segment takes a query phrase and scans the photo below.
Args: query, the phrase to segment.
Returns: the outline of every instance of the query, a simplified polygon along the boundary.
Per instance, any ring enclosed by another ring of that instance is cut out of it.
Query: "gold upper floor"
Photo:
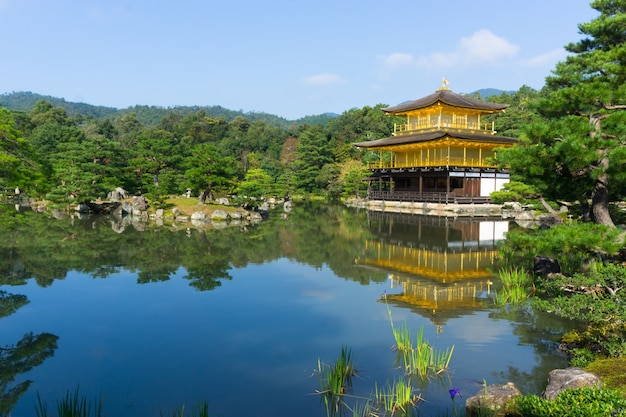
[[[394,136],[412,134],[431,131],[442,130],[454,130],[458,132],[464,132],[476,134],[496,135],[495,125],[493,121],[488,121],[483,117],[487,112],[477,110],[454,107],[440,102],[430,107],[404,112],[402,115],[406,117],[406,123],[394,123]]]

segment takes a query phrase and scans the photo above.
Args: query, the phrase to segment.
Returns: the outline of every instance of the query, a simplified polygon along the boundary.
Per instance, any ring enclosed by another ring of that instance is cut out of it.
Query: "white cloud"
[[[414,57],[410,54],[404,53],[393,53],[387,56],[381,56],[380,58],[386,66],[391,67],[403,67],[412,65],[414,61]]]
[[[505,59],[516,56],[519,50],[518,46],[512,44],[505,39],[494,35],[490,30],[482,29],[467,37],[462,37],[455,49],[447,52],[434,52],[428,55],[415,56],[407,53],[395,52],[385,56],[379,57],[387,69],[415,68],[424,69],[435,69],[439,70],[443,68],[488,66],[498,63]]]
[[[517,54],[519,47],[510,43],[503,38],[497,36],[485,29],[481,29],[470,36],[462,38],[457,52],[465,63],[476,64],[497,62],[503,58],[512,57]]]
[[[330,73],[322,73],[318,74],[309,76],[304,79],[305,84],[313,86],[318,86],[334,84],[342,82],[343,80],[339,75]]]
[[[564,48],[559,48],[531,58],[523,62],[524,65],[528,67],[545,68],[551,68],[555,67],[557,62],[565,60],[567,53]]]

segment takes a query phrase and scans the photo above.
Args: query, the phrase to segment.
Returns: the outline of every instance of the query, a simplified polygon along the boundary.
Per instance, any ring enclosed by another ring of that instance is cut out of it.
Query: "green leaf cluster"
[[[562,392],[553,400],[549,400],[543,399],[535,395],[519,396],[515,400],[516,413],[512,414],[527,417],[589,417],[612,416],[626,416],[626,400],[623,396],[620,391],[602,388],[579,388],[577,389],[567,389]]]
[[[547,229],[514,229],[507,233],[506,240],[502,243],[500,261],[505,267],[517,265],[532,271],[535,256],[547,256],[557,260],[565,274],[571,274],[581,271],[588,259],[604,255],[614,255],[625,245],[619,230],[602,225],[572,221]]]

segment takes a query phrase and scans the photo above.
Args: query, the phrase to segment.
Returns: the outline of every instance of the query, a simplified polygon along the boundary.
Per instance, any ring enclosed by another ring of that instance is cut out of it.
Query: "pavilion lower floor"
[[[368,179],[368,200],[394,201],[425,202],[450,204],[477,203],[488,203],[492,200],[488,197],[492,192],[500,190],[505,183],[509,182],[509,172],[493,169],[478,169],[464,168],[452,169],[448,168],[430,169],[409,168],[407,169],[383,170],[375,170]]]

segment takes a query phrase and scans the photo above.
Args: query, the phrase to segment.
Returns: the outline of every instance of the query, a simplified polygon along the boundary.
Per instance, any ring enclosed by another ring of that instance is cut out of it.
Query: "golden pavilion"
[[[485,116],[502,112],[508,105],[486,102],[451,92],[445,79],[443,85],[434,93],[420,99],[383,109],[387,115],[405,117],[404,123],[395,123],[392,137],[356,143],[358,148],[379,152],[379,160],[368,167],[373,171],[369,177],[368,200],[381,200],[447,203],[487,203],[491,192],[499,190],[510,178],[507,170],[498,168],[491,160],[495,155],[495,150],[500,147],[509,147],[518,142],[516,138],[497,135],[493,121],[488,122]]]

